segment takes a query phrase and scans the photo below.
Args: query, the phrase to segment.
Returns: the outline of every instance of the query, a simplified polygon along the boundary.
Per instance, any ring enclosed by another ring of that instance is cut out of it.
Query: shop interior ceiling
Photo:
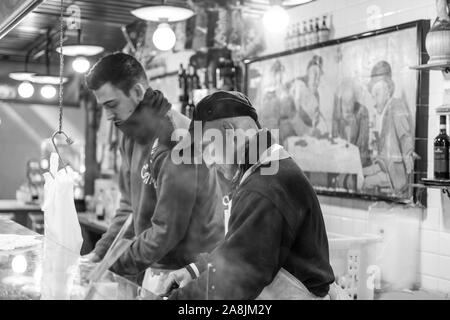
[[[127,44],[121,30],[121,27],[131,23],[137,19],[129,11],[146,5],[161,4],[163,0],[96,0],[74,1],[64,0],[64,7],[74,4],[80,7],[81,13],[82,39],[83,43],[89,43],[103,46],[106,52],[120,50]],[[0,40],[0,60],[19,61],[25,61],[26,55],[30,52],[30,62],[44,63],[46,39],[48,30],[53,41],[52,50],[52,64],[57,63],[57,55],[53,49],[58,45],[59,29],[60,0],[47,0],[42,3],[24,18],[19,24]],[[219,6],[240,6],[246,14],[261,15],[269,6],[272,0],[190,0],[196,6],[210,7]],[[174,0],[182,2],[186,3],[186,0]]]

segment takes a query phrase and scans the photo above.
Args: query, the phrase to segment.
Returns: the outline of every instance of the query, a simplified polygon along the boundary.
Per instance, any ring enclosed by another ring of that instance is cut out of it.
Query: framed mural
[[[426,63],[428,56],[424,47],[425,37],[429,27],[429,21],[421,20],[414,22],[331,41],[246,61],[246,92],[258,112],[262,126],[279,130],[279,141],[293,157],[308,177],[319,194],[360,197],[402,202],[417,201],[418,189],[414,189],[414,183],[427,175],[427,143],[429,76],[427,72],[411,70],[411,66]]]

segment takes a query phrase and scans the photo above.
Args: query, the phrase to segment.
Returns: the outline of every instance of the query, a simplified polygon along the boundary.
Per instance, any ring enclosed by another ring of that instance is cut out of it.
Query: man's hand
[[[97,263],[101,261],[102,259],[93,251],[90,253],[82,256],[82,259],[88,262]]]
[[[164,293],[165,291],[168,295],[174,286],[178,286],[181,288],[185,286],[190,282],[193,280],[190,274],[186,268],[182,268],[182,269],[177,270],[170,273],[167,277],[163,285]]]

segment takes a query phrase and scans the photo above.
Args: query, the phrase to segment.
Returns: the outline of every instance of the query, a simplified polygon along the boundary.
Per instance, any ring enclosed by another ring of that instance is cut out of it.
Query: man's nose
[[[107,120],[111,120],[113,119],[115,115],[114,114],[111,110],[107,109],[105,109],[105,113]]]

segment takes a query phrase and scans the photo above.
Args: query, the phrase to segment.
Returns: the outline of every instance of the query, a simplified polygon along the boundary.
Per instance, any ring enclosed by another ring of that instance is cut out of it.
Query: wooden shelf
[[[421,179],[421,180],[425,187],[431,188],[435,188],[442,189],[442,192],[448,196],[450,199],[450,180],[434,179],[429,179],[423,178],[425,179]]]
[[[429,63],[421,65],[413,66],[410,67],[410,69],[419,70],[432,70],[441,71],[445,73],[450,73],[450,61],[446,61],[448,62],[436,63]]]
[[[446,106],[441,106],[436,108],[436,113],[439,114],[450,114],[450,105]]]

